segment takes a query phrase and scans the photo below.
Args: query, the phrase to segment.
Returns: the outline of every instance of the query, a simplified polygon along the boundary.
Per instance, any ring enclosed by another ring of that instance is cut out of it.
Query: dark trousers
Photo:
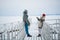
[[[29,24],[25,23],[25,30],[27,35],[29,35],[28,29],[28,25]]]

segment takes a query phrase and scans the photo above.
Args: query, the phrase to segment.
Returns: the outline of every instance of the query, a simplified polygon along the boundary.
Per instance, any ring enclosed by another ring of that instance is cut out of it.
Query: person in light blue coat
[[[25,30],[28,37],[33,37],[29,34],[28,27],[29,25],[30,27],[30,21],[29,23],[27,12],[29,11],[25,10],[24,9],[23,16],[23,21],[25,26]]]

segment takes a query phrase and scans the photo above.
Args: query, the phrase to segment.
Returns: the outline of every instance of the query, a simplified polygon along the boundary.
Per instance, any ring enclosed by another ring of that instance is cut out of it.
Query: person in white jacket
[[[45,16],[47,15],[43,14],[42,15],[40,18],[36,17],[38,21],[38,30],[39,32],[38,37],[42,36],[41,35],[43,24],[44,20],[45,22]]]

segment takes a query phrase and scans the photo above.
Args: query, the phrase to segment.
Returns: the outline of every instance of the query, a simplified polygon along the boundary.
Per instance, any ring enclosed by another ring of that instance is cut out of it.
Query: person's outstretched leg
[[[28,37],[32,37],[31,36],[28,31],[28,24],[26,22],[25,26],[25,30]]]
[[[39,38],[41,35],[41,28],[38,28],[39,33],[38,36]]]

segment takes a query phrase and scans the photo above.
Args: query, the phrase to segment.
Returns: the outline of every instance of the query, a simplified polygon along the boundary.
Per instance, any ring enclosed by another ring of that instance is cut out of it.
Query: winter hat
[[[43,13],[42,16],[46,16],[47,15]]]
[[[25,11],[22,13],[27,14],[27,10],[23,10]]]

